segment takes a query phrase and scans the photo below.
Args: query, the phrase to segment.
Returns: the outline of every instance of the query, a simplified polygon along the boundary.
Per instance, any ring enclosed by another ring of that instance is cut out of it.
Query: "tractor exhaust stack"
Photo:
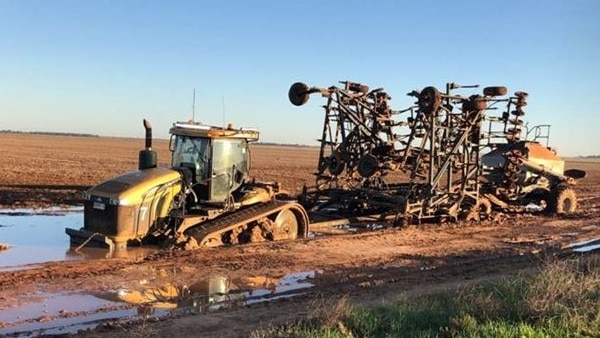
[[[145,130],[145,149],[139,151],[139,164],[138,169],[143,170],[157,167],[157,153],[151,149],[152,147],[152,128],[150,122],[145,119],[144,118],[143,123]]]

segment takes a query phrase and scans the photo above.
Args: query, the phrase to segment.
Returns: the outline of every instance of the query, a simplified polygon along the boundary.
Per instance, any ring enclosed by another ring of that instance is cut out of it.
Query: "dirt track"
[[[540,261],[561,253],[563,245],[600,236],[600,162],[569,162],[567,167],[577,167],[588,171],[589,176],[577,189],[580,199],[580,213],[561,217],[542,215],[506,215],[495,221],[428,226],[417,229],[392,229],[360,234],[319,237],[306,240],[184,252],[163,252],[138,260],[117,258],[74,262],[51,262],[28,270],[0,272],[0,311],[35,299],[39,292],[81,291],[98,293],[116,287],[139,287],[141,280],[149,280],[157,285],[170,282],[193,284],[200,276],[223,275],[233,279],[248,276],[280,277],[288,273],[307,271],[318,271],[307,294],[295,298],[200,315],[184,316],[150,324],[144,323],[145,332],[159,336],[230,336],[243,335],[260,325],[280,322],[307,315],[316,299],[349,295],[354,301],[366,304],[394,301],[404,292],[415,293],[456,286],[475,280],[497,277],[534,266]],[[86,187],[124,171],[136,168],[137,152],[142,140],[0,134],[0,143],[5,159],[0,165],[0,202],[4,207],[25,206],[29,207],[80,203],[82,192]],[[317,155],[316,149],[255,146],[252,154],[253,176],[265,180],[279,181],[293,192],[298,192],[304,183],[310,184]],[[160,162],[165,165],[168,158],[168,141],[155,142]],[[135,326],[125,328],[112,328],[109,334],[129,336],[141,327]],[[80,335],[97,336],[107,333],[100,329]]]

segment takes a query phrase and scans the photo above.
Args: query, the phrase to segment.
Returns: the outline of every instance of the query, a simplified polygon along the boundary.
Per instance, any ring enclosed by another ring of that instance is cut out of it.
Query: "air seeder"
[[[319,94],[326,98],[325,113],[315,187],[306,188],[300,199],[309,212],[327,209],[343,215],[394,214],[401,224],[416,223],[429,219],[458,218],[478,219],[489,215],[493,208],[503,211],[520,211],[534,204],[549,212],[567,213],[575,211],[577,202],[573,187],[578,179],[585,177],[585,172],[580,170],[564,170],[564,162],[548,144],[541,144],[542,140],[548,141],[549,125],[527,128],[522,119],[528,95],[522,91],[508,97],[506,87],[485,87],[482,94],[464,96],[453,93],[459,89],[479,87],[447,83],[444,93],[433,87],[407,93],[416,99],[415,105],[402,110],[393,110],[390,104],[391,96],[381,88],[373,90],[363,84],[344,81],[341,87],[310,87],[302,83],[293,83],[288,94],[291,103],[297,106],[305,104],[311,94]],[[498,116],[488,114],[503,105],[503,112]]]

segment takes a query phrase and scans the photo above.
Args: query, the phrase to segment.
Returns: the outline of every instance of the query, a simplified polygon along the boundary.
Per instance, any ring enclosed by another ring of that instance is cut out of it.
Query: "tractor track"
[[[208,238],[215,236],[219,236],[223,233],[232,229],[243,227],[253,222],[259,221],[264,218],[274,215],[283,210],[293,210],[297,212],[301,229],[298,237],[305,237],[307,233],[307,228],[305,224],[309,223],[306,214],[301,212],[302,208],[298,204],[284,201],[271,201],[266,203],[262,203],[239,210],[210,221],[204,222],[200,225],[187,230],[185,234],[194,238],[200,244]]]

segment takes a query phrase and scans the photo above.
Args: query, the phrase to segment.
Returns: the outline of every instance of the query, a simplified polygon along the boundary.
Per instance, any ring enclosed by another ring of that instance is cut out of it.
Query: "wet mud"
[[[166,318],[187,315],[223,311],[284,298],[290,298],[304,294],[306,290],[314,286],[313,280],[320,270],[287,274],[282,276],[245,276],[234,278],[222,275],[215,275],[189,283],[184,280],[177,280],[177,273],[168,273],[157,279],[150,274],[141,276],[136,283],[105,290],[92,290],[73,292],[35,292],[34,297],[15,306],[0,310],[0,335],[12,337],[65,334],[94,328],[99,325],[116,326],[132,321],[147,320],[162,320]]]

